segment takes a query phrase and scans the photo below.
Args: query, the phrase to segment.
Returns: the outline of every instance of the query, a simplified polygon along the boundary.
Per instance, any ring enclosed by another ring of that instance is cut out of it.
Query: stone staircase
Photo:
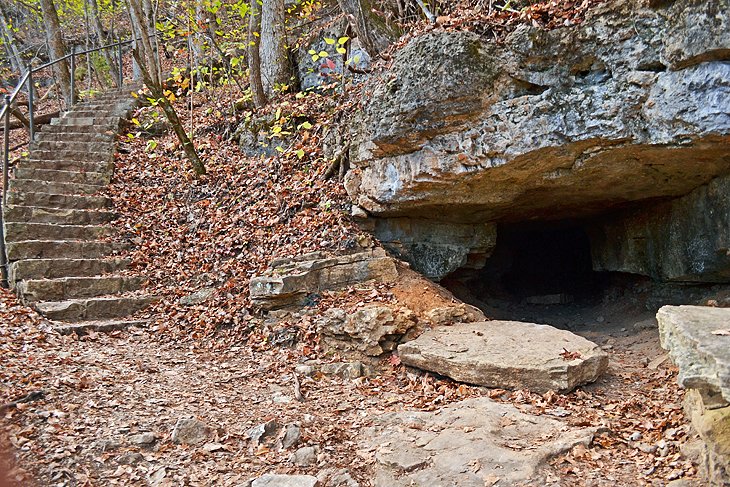
[[[145,279],[124,272],[130,262],[114,256],[125,246],[113,240],[114,230],[108,223],[115,218],[110,198],[95,193],[109,184],[112,175],[115,136],[122,122],[136,103],[127,89],[108,92],[90,101],[76,105],[74,110],[44,127],[31,145],[29,159],[20,161],[9,184],[4,216],[10,282],[24,302],[31,305],[41,314],[54,323],[60,332],[80,332],[90,329],[105,331],[143,323],[128,318],[146,307],[155,299],[139,291]]]

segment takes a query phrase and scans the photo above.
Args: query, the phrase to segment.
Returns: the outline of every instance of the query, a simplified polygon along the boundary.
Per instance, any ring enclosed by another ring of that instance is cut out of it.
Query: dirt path
[[[610,342],[611,367],[609,373],[597,383],[568,395],[533,395],[523,391],[510,392],[468,387],[384,363],[379,377],[352,380],[326,377],[302,378],[303,403],[295,399],[291,371],[311,348],[301,343],[294,348],[269,347],[256,338],[236,345],[221,353],[197,348],[192,341],[172,342],[144,329],[68,338],[47,332],[35,314],[16,304],[12,295],[3,294],[1,310],[2,404],[36,389],[45,392],[42,399],[5,409],[1,423],[17,456],[17,468],[13,473],[20,485],[74,485],[246,485],[246,481],[267,472],[320,474],[344,467],[363,486],[371,485],[372,452],[358,448],[357,433],[383,412],[412,409],[433,410],[458,399],[483,395],[514,404],[523,411],[560,417],[569,424],[602,427],[590,448],[579,447],[552,462],[550,477],[555,485],[663,485],[677,477],[693,478],[695,468],[678,453],[687,438],[674,369],[663,358],[654,329],[616,337],[594,336],[595,341]],[[302,435],[297,445],[281,450],[275,436],[255,446],[246,434],[250,428],[273,419],[282,427],[297,422]],[[197,417],[215,430],[205,443],[194,447],[172,443],[171,432],[179,418]],[[299,447],[316,445],[317,456],[313,466],[298,466],[289,461],[292,452]]]

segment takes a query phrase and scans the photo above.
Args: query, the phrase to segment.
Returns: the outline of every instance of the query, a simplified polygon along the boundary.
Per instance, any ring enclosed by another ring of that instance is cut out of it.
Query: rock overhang
[[[408,218],[432,221],[437,235],[443,225],[590,218],[643,203],[679,197],[730,173],[730,24],[730,1],[697,2],[684,0],[656,10],[626,2],[613,2],[598,8],[583,24],[551,31],[522,26],[508,36],[503,45],[486,42],[473,33],[435,32],[410,41],[396,56],[392,67],[374,87],[372,96],[353,124],[352,167],[345,184],[352,200],[378,219]],[[485,255],[471,248],[459,255]],[[409,236],[394,239],[398,245]]]

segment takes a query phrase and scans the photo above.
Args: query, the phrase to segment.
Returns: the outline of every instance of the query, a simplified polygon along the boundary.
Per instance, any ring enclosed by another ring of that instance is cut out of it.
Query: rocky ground
[[[509,413],[480,446],[490,451],[498,447],[534,463],[535,473],[520,485],[664,485],[673,479],[694,479],[695,468],[679,451],[689,440],[673,367],[659,347],[657,333],[652,329],[590,336],[610,353],[610,371],[594,384],[565,395],[550,393],[539,395],[466,386],[403,367],[395,360],[380,361],[372,377],[346,378],[318,373],[294,380],[295,365],[313,353],[307,339],[291,347],[274,346],[253,336],[223,349],[211,350],[192,340],[171,340],[157,331],[140,329],[81,337],[56,335],[31,311],[19,305],[11,294],[3,293],[1,331],[3,403],[40,391],[31,401],[3,407],[3,430],[17,461],[13,476],[20,485],[238,485],[269,472],[319,476],[326,485],[374,485],[374,475],[401,475],[399,464],[387,458],[409,431],[440,431],[447,435],[446,445],[461,444],[470,427],[450,428],[448,420],[439,426],[434,412],[447,406],[459,409],[462,399],[486,400]],[[194,445],[178,444],[173,431],[180,418],[194,418],[207,425],[193,435]],[[413,424],[400,434],[381,435],[383,425],[398,425],[397,415],[410,411],[425,416],[425,429]],[[514,485],[481,465],[471,464],[489,485]],[[274,421],[259,440],[252,439],[251,428]],[[541,445],[560,439],[562,448],[547,455]],[[540,437],[545,421],[559,423],[555,432]],[[575,442],[565,442],[566,433],[583,432]],[[438,452],[425,453],[434,459]]]

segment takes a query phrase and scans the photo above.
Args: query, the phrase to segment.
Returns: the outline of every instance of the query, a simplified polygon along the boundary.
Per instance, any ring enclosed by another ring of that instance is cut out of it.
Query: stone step
[[[5,222],[5,237],[7,242],[16,242],[20,241],[44,239],[53,240],[96,240],[113,235],[113,228],[107,225],[63,225],[48,223]]]
[[[28,240],[24,241],[8,241],[6,247],[9,261],[16,261],[30,259],[96,259],[109,256],[116,252],[126,249],[128,245],[120,242],[98,241],[49,240]]]
[[[28,145],[31,152],[40,150],[51,151],[73,151],[71,150],[86,152],[88,151],[93,152],[112,153],[114,146],[111,139],[107,140],[77,140],[71,141],[60,138],[54,140],[41,138]]]
[[[68,322],[106,320],[122,318],[133,314],[145,308],[155,301],[156,297],[148,296],[109,296],[105,297],[86,298],[57,301],[40,302],[35,304],[36,310],[50,320]]]
[[[97,105],[87,106],[79,106],[72,111],[67,113],[63,118],[100,118],[123,117],[123,116],[127,110],[120,105],[108,105],[102,106]]]
[[[20,192],[11,189],[7,195],[7,205],[39,207],[48,208],[79,209],[98,210],[111,208],[113,204],[111,198],[104,196],[75,195],[53,194],[41,192],[28,193]]]
[[[89,195],[98,192],[102,186],[94,185],[74,183],[69,183],[29,179],[18,179],[16,178],[9,181],[9,190],[28,193],[40,193],[64,195]]]
[[[114,155],[113,150],[109,149],[104,151],[97,152],[93,151],[87,151],[82,148],[74,148],[72,149],[59,149],[43,150],[39,149],[31,151],[31,156],[36,159],[47,160],[69,159],[78,161],[101,162],[106,162],[113,161]]]
[[[51,169],[39,169],[35,168],[17,167],[14,172],[15,177],[19,179],[39,180],[57,182],[78,183],[92,185],[105,186],[109,184],[110,180],[109,175],[99,172],[75,171],[71,171]]]
[[[7,206],[5,210],[5,222],[52,223],[66,225],[93,225],[107,223],[115,218],[116,214],[110,211],[88,210],[81,210],[61,208],[49,208],[25,206]]]
[[[63,277],[88,277],[112,273],[126,269],[130,263],[129,259],[114,258],[100,259],[69,259],[57,258],[55,259],[31,259],[12,262],[9,267],[9,281],[14,282],[26,279],[51,279]]]
[[[42,127],[40,134],[44,136],[47,134],[74,134],[79,133],[97,135],[107,135],[115,133],[115,127],[100,124],[98,125],[74,125],[66,123],[64,124],[47,124]]]
[[[137,276],[93,276],[89,277],[64,277],[60,278],[24,280],[17,283],[16,290],[26,302],[49,301],[60,301],[72,299],[98,297],[134,291],[138,290],[146,282],[144,278]]]
[[[52,159],[42,159],[31,156],[30,159],[21,161],[19,167],[26,169],[35,169],[56,170],[71,171],[90,172],[101,173],[110,178],[114,168],[114,164],[112,161],[106,162],[98,162],[80,161],[65,159],[60,160]]]
[[[91,132],[87,131],[73,132],[66,130],[58,130],[54,127],[46,125],[42,128],[50,127],[54,129],[53,131],[42,130],[36,134],[36,142],[46,141],[51,142],[61,141],[66,142],[112,142],[115,138],[114,132],[110,130],[105,132]]]
[[[149,320],[97,320],[70,324],[57,322],[53,323],[53,327],[56,332],[62,335],[76,334],[82,336],[87,334],[92,331],[95,332],[107,332],[118,331],[133,327],[144,327],[148,325]]]
[[[95,129],[106,128],[117,128],[121,122],[121,117],[117,116],[111,116],[103,117],[99,116],[91,117],[75,117],[70,114],[61,118],[56,118],[51,121],[51,125],[61,126],[84,127],[94,127]]]

